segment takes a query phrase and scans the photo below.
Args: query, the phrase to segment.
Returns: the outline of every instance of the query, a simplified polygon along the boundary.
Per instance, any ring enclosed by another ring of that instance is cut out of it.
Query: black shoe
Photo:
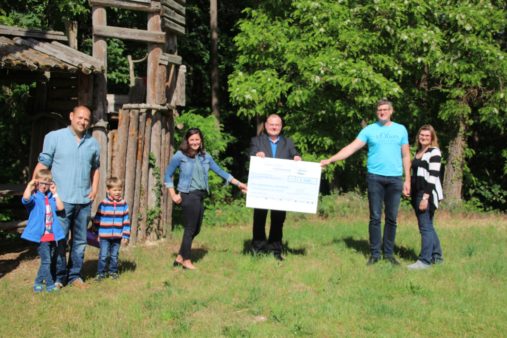
[[[388,257],[384,257],[384,259],[391,263],[394,266],[399,266],[400,264],[395,258],[394,256],[386,256]]]
[[[283,261],[284,259],[284,258],[281,253],[273,253],[273,255],[275,259],[275,260],[279,261]]]
[[[258,240],[253,240],[251,246],[251,248],[252,254],[256,255],[259,254],[263,254],[267,252],[267,243],[266,241]]]
[[[378,257],[370,256],[370,258],[368,260],[367,265],[373,265],[379,262],[380,260],[380,258]]]
[[[113,279],[117,279],[119,278],[119,274],[117,273],[111,272],[113,273],[109,273],[109,277]]]

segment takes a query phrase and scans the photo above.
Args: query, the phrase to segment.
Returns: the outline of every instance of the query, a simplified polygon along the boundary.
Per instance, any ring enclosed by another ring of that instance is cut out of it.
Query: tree
[[[394,100],[398,112],[395,118],[408,126],[412,135],[422,123],[433,123],[442,133],[444,144],[449,143],[448,165],[445,178],[447,195],[453,202],[460,199],[466,156],[474,153],[465,147],[473,124],[489,125],[499,133],[503,133],[506,119],[507,95],[504,85],[507,78],[507,56],[504,49],[506,20],[504,1],[482,1],[475,5],[465,1],[409,0],[364,2],[360,1],[346,2],[298,0],[288,3],[280,1],[274,10],[272,4],[248,11],[248,18],[240,21],[241,32],[234,38],[240,53],[235,71],[229,78],[231,98],[239,107],[238,114],[251,117],[276,112],[284,116],[290,131],[307,158],[318,158],[341,147],[355,137],[361,123],[372,118],[372,114],[366,114],[378,98],[387,97]],[[353,176],[360,170],[355,162],[349,169],[354,169]]]

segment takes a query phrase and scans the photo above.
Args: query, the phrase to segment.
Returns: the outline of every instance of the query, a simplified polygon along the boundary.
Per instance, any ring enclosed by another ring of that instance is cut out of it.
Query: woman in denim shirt
[[[183,210],[184,228],[183,238],[179,252],[173,264],[175,266],[181,266],[186,269],[196,269],[191,261],[190,256],[192,242],[199,232],[202,224],[204,209],[203,200],[209,191],[208,180],[208,173],[210,169],[225,180],[235,185],[243,191],[246,191],[247,186],[219,167],[210,155],[205,152],[204,139],[202,132],[197,128],[191,128],[187,132],[179,150],[172,158],[165,172],[165,185],[169,190],[172,201],[176,204],[181,204]],[[175,172],[179,167],[179,179],[177,187],[178,193],[176,192],[172,178]]]

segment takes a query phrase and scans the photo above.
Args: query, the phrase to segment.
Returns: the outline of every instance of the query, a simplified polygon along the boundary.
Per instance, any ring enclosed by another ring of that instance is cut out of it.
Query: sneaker
[[[378,257],[370,256],[367,263],[368,266],[373,265],[379,262],[380,260],[380,258]]]
[[[50,293],[57,292],[59,291],[59,289],[56,285],[56,282],[55,284],[49,285],[46,287],[46,291]]]
[[[408,269],[413,270],[422,270],[427,269],[431,267],[431,265],[425,263],[419,260],[416,261],[416,262],[407,266]]]
[[[115,280],[119,278],[119,274],[118,273],[112,272],[113,273],[109,273],[109,277]]]
[[[33,290],[35,293],[39,293],[43,291],[44,287],[42,284],[36,284],[33,286]]]
[[[78,278],[69,283],[70,285],[79,289],[84,289],[88,288],[88,287],[81,278]]]
[[[436,258],[438,257],[433,257],[431,260],[431,264],[443,264],[443,260],[444,261],[441,257]]]
[[[383,260],[386,260],[392,264],[394,266],[399,266],[400,264],[396,259],[394,256],[388,256],[383,258],[385,259]]]
[[[55,288],[60,289],[62,289],[64,287],[62,283],[60,282],[55,282]]]
[[[96,279],[94,280],[99,282],[106,278],[106,275],[104,274],[97,274],[95,278]]]

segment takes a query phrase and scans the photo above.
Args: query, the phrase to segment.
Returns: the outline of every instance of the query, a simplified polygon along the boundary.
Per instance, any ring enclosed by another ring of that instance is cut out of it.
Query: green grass
[[[182,233],[178,228],[170,239],[154,244],[121,249],[120,257],[123,271],[119,280],[108,280],[98,283],[91,280],[96,268],[97,249],[88,247],[84,272],[90,287],[86,291],[66,287],[58,294],[32,294],[31,287],[38,264],[37,260],[25,260],[15,269],[0,279],[0,337],[63,337],[67,336],[104,337],[169,337],[178,336],[285,337],[289,336],[420,337],[436,336],[473,337],[501,337],[507,332],[507,218],[503,215],[466,214],[437,212],[437,226],[444,252],[445,263],[425,271],[409,271],[404,267],[394,267],[384,262],[371,267],[365,265],[368,253],[367,234],[367,212],[364,201],[354,202],[340,198],[337,203],[346,207],[323,219],[312,215],[290,214],[283,232],[287,243],[286,261],[279,263],[269,256],[253,257],[245,253],[251,233],[250,224],[211,227],[204,225],[202,232],[195,240],[193,253],[198,271],[185,271],[171,267]],[[415,220],[408,208],[402,208],[397,237],[397,255],[405,266],[417,258],[420,238]],[[251,213],[250,209],[237,209],[237,212]]]

